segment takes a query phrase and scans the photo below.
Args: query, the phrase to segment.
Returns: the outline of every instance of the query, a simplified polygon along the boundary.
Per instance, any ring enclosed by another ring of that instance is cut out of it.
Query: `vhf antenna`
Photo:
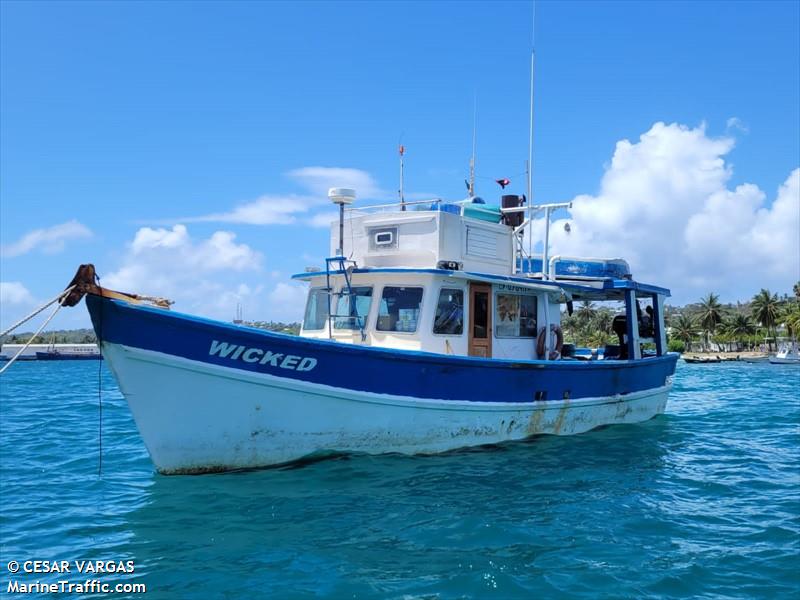
[[[475,193],[475,171],[476,149],[476,136],[477,102],[477,92],[474,96],[473,120],[472,155],[470,161],[470,176],[468,188],[469,197],[474,197]]]
[[[527,168],[527,193],[529,213],[528,217],[529,249],[528,256],[532,257],[533,246],[532,237],[533,197],[532,179],[533,163],[534,131],[534,88],[535,66],[535,34],[536,2],[534,0],[532,8],[532,24],[531,47],[530,78],[530,107],[529,154]]]
[[[400,174],[400,180],[399,195],[401,207],[401,211],[406,211],[404,196],[404,157],[405,149],[402,143],[402,134],[399,143],[399,152]]]

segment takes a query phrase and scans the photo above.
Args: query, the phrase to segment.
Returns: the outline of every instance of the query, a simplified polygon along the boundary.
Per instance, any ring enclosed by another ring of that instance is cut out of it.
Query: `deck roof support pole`
[[[656,350],[657,356],[664,356],[667,352],[666,327],[664,311],[664,296],[660,294],[652,294],[653,318],[653,324]]]
[[[625,294],[626,324],[626,341],[629,359],[641,359],[641,348],[639,342],[638,317],[636,306],[636,294],[634,289],[626,289]]]

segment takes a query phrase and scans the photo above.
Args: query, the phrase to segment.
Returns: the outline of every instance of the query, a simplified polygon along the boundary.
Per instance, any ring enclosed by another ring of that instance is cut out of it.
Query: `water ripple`
[[[99,476],[98,366],[93,363],[16,364],[0,382],[0,552],[3,560],[135,559],[137,572],[127,580],[147,583],[149,597],[248,597],[465,598],[598,597],[722,598],[793,597],[800,591],[800,428],[800,370],[766,365],[680,365],[667,414],[644,424],[606,428],[571,438],[541,437],[524,442],[430,457],[344,456],[287,468],[197,477],[164,477],[155,475],[126,405],[109,373],[103,368],[103,466]]]

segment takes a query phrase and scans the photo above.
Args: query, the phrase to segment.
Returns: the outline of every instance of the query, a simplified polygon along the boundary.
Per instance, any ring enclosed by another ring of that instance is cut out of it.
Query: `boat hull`
[[[165,474],[214,472],[286,463],[310,456],[333,452],[425,454],[442,452],[464,447],[519,440],[538,434],[575,435],[606,424],[643,422],[665,411],[669,386],[622,396],[524,403],[420,400],[413,398],[354,391],[317,384],[300,384],[267,374],[243,374],[231,369],[114,344],[104,344],[104,352],[116,375],[156,469]]]
[[[522,439],[538,434],[573,435],[607,424],[643,422],[665,411],[676,355],[637,361],[534,361],[514,362],[364,348],[269,333],[89,296],[87,300],[104,356],[117,379],[157,470],[163,473],[199,473],[268,466],[332,452],[430,454],[465,447]]]
[[[788,358],[774,357],[770,357],[768,361],[772,364],[793,365],[800,365],[800,358]]]

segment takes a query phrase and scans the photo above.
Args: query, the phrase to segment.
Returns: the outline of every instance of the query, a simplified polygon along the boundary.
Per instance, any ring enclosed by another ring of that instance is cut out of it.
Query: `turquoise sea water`
[[[611,427],[570,438],[547,437],[485,449],[456,452],[434,457],[348,456],[286,468],[218,475],[167,477],[155,474],[125,403],[107,369],[92,362],[16,363],[0,381],[0,593],[6,595],[9,579],[25,583],[86,580],[83,575],[8,574],[10,560],[134,560],[134,574],[95,576],[105,583],[145,582],[148,598],[304,598],[441,598],[640,597],[789,598],[800,592],[800,368],[786,366],[732,364],[679,366],[667,414],[641,425]],[[103,373],[102,474],[98,476],[98,369]]]

